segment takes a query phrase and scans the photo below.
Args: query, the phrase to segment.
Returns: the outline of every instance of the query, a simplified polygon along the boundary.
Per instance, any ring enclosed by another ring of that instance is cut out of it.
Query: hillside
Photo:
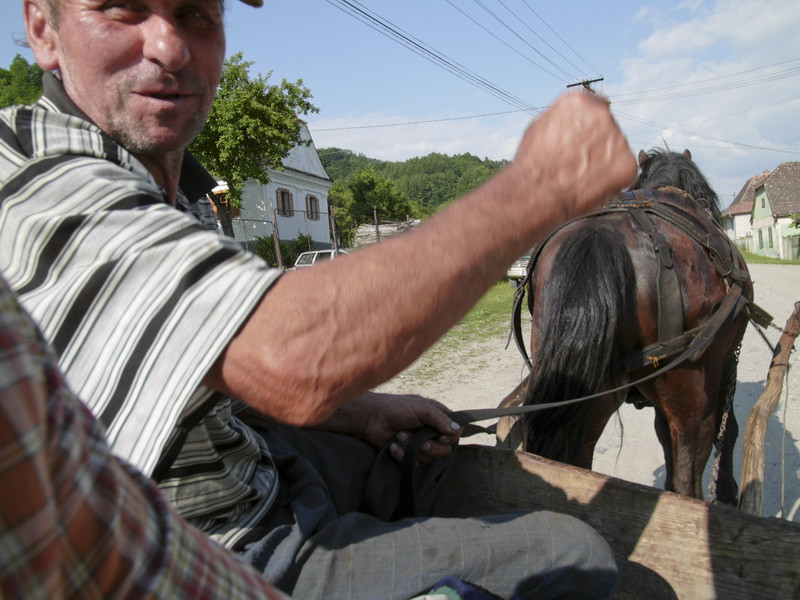
[[[497,171],[507,165],[509,161],[498,161],[487,159],[481,159],[469,153],[452,156],[436,153],[399,162],[384,161],[364,156],[345,149],[331,147],[318,149],[320,158],[330,177],[334,180],[348,180],[356,172],[372,167],[377,174],[392,179],[397,188],[422,207],[428,213],[432,213],[441,206],[475,188]]]

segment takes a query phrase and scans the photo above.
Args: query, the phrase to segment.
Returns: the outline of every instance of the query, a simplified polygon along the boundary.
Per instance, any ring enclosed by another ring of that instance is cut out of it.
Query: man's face
[[[221,71],[225,49],[222,7],[220,0],[60,0],[57,22],[53,32],[55,57],[66,91],[75,104],[102,129],[135,154],[154,156],[183,149],[201,129],[208,114]]]

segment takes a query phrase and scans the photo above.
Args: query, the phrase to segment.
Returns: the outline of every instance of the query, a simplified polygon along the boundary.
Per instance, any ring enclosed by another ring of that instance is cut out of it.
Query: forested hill
[[[397,188],[430,214],[442,205],[474,188],[509,162],[481,159],[469,153],[451,156],[436,153],[399,162],[384,161],[364,156],[345,149],[331,147],[317,150],[331,180],[347,181],[355,174],[371,167],[377,175],[391,179]]]

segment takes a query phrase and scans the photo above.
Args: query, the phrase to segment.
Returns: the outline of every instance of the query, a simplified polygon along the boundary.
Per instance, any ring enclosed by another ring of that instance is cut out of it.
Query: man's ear
[[[46,5],[46,0],[24,0],[23,7],[27,38],[37,63],[45,70],[52,71],[59,67],[58,36],[50,20],[49,9]]]

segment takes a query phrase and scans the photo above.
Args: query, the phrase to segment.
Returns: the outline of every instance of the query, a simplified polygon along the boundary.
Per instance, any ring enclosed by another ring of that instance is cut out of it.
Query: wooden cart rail
[[[447,490],[436,508],[436,515],[462,517],[523,508],[552,510],[573,515],[592,525],[613,547],[621,574],[621,581],[616,599],[663,599],[800,599],[800,524],[773,518],[758,517],[726,506],[715,505],[544,459],[527,453],[476,445],[464,445],[459,450]]]

